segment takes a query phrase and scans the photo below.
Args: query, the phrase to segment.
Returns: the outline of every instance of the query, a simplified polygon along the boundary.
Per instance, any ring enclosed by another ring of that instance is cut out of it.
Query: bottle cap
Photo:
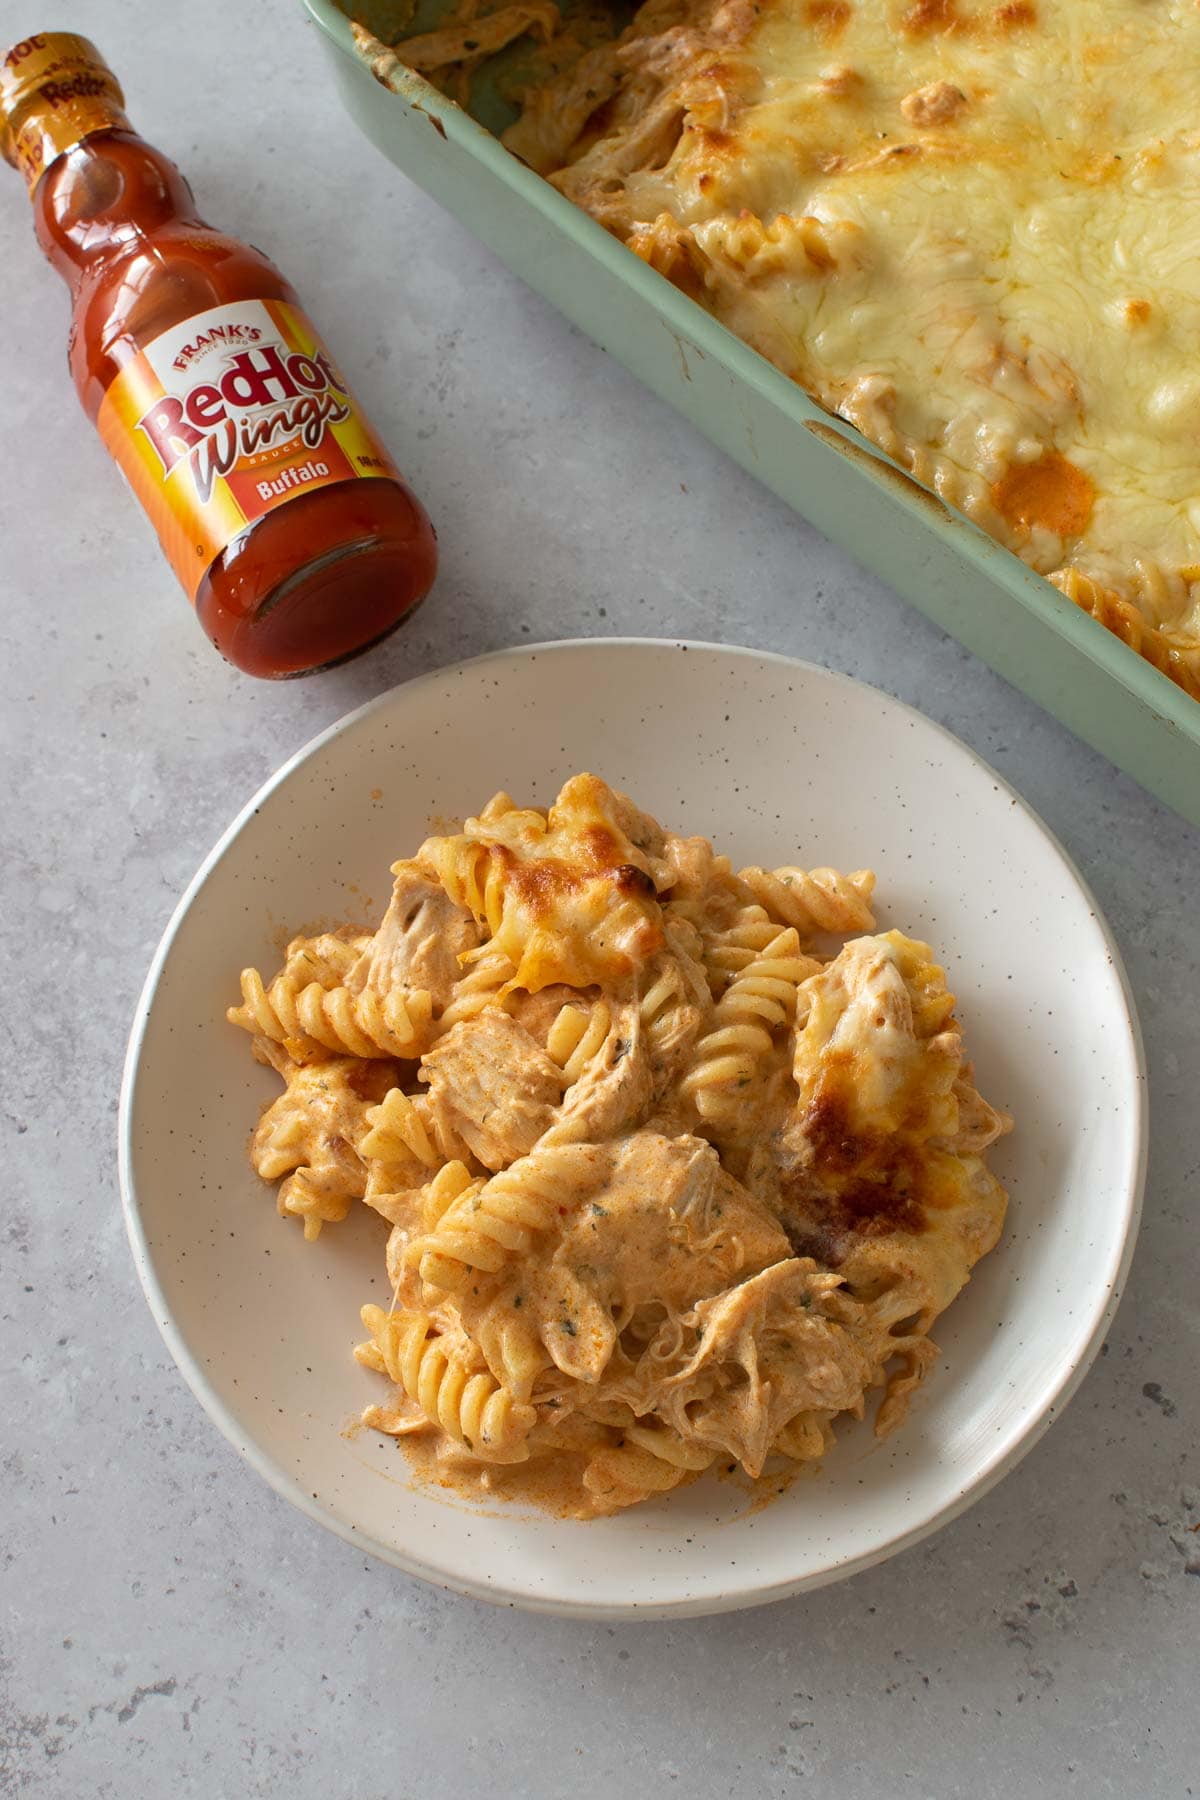
[[[46,168],[61,154],[95,130],[128,128],[122,91],[114,75],[90,41],[73,33],[38,33],[13,44],[0,63],[0,153],[24,175],[31,193]]]

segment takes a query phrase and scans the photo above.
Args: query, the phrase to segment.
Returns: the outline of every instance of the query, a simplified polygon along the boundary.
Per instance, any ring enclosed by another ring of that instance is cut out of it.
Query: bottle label
[[[371,428],[304,313],[283,301],[234,302],[196,314],[152,340],[116,377],[104,395],[97,422],[100,435],[153,522],[167,556],[193,602],[206,570],[233,541],[264,514],[313,489],[354,478],[400,478],[394,464]]]

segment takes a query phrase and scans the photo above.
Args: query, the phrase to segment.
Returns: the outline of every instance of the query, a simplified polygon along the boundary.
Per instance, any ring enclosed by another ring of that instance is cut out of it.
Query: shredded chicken
[[[630,1002],[612,1008],[610,1028],[600,1050],[577,1080],[567,1091],[559,1114],[549,1132],[551,1142],[597,1142],[618,1136],[632,1125],[648,1105],[653,1088],[653,1076],[637,1007]]]
[[[462,1142],[485,1168],[499,1170],[529,1151],[550,1128],[563,1087],[563,1074],[519,1022],[497,1007],[455,1026],[423,1059],[422,1070],[435,1120],[449,1140]]]
[[[462,972],[462,959],[480,943],[479,931],[470,913],[452,901],[438,882],[413,861],[396,863],[393,896],[378,931],[346,977],[346,984],[353,992],[372,991],[384,997],[395,990],[409,988],[427,991],[443,1006]]]

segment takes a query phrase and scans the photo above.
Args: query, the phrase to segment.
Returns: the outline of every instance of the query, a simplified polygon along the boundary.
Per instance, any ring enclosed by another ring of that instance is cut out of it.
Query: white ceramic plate
[[[882,693],[811,665],[718,646],[601,639],[511,650],[419,678],[352,714],[295,756],[251,801],[207,859],[179,906],[152,965],[132,1032],[121,1106],[122,1182],[129,1234],[148,1301],[181,1370],[215,1423],[277,1491],[339,1535],[416,1575],[477,1595],[522,1606],[596,1616],[714,1611],[774,1599],[860,1569],[929,1533],[1012,1468],[1082,1379],[1114,1309],[1132,1248],[1144,1172],[1144,1073],[1139,1034],[1117,952],[1093,901],[1061,849],[1015,794],[957,740]],[[708,835],[736,861],[875,867],[881,920],[932,941],[946,965],[985,1095],[1015,1112],[1019,1128],[993,1155],[1012,1200],[1005,1237],[934,1333],[944,1353],[900,1434],[880,1446],[865,1425],[846,1430],[821,1471],[757,1514],[733,1484],[710,1480],[616,1518],[581,1525],[496,1506],[482,1512],[411,1485],[402,1453],[385,1438],[346,1430],[378,1383],[350,1359],[363,1301],[384,1298],[383,1226],[364,1210],[309,1245],[246,1165],[247,1134],[278,1080],[251,1061],[245,1037],[222,1019],[243,964],[275,965],[283,928],[380,915],[390,889],[388,866],[439,824],[476,809],[498,786],[542,805],[580,768],[602,774],[675,829]]]

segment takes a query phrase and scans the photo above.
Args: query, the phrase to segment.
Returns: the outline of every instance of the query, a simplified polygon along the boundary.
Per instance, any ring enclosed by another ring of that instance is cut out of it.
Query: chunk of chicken
[[[655,1370],[654,1412],[685,1438],[735,1457],[752,1476],[758,1475],[777,1436],[799,1413],[857,1410],[872,1366],[846,1320],[825,1315],[822,1304],[839,1308],[835,1277],[817,1272],[811,1260],[792,1259],[778,1262],[713,1297],[699,1301],[682,1323],[693,1350],[673,1373],[662,1359],[673,1344],[651,1344],[646,1358]]]
[[[653,1071],[637,1004],[627,1003],[611,1007],[609,1031],[600,1049],[570,1088],[547,1139],[551,1143],[593,1143],[618,1136],[646,1111],[653,1093]]]
[[[703,963],[700,934],[687,920],[678,916],[666,917],[667,949],[648,967],[643,983],[643,996],[639,1011],[651,1064],[656,1094],[661,1096],[686,1068],[697,1040],[712,1011],[711,995]]]
[[[416,861],[402,861],[393,866],[395,879],[391,901],[377,933],[346,977],[346,986],[354,993],[369,990],[383,996],[399,988],[426,990],[443,1007],[462,971],[461,957],[479,944],[479,929],[470,913],[452,901],[438,881]]]
[[[653,816],[640,809],[627,794],[614,788],[611,794],[610,816],[617,827],[644,858],[647,871],[652,877],[659,892],[671,884],[672,872],[665,859],[666,847],[666,834]]]
[[[484,1167],[496,1172],[532,1149],[550,1125],[563,1088],[564,1074],[523,1026],[502,1009],[493,1007],[453,1027],[423,1060],[421,1079],[428,1082],[434,1128],[443,1141],[463,1144]]]
[[[753,894],[734,872],[729,857],[716,855],[709,840],[702,837],[685,838],[669,832],[665,834],[664,861],[669,877],[664,899],[669,915],[688,920],[709,934],[728,926],[739,908],[753,902]]]
[[[783,1219],[797,1252],[839,1268],[855,1238],[893,1231],[923,1233],[944,1162],[931,1146],[954,1136],[958,1128],[962,1044],[942,970],[933,964],[927,947],[894,933],[852,940],[819,974],[802,983],[793,1064],[796,1097],[792,1117],[768,1144],[760,1145],[746,1175],[752,1186],[768,1195]]]
[[[703,903],[717,859],[709,839],[699,836],[686,838],[669,831],[665,836],[664,857],[671,872],[670,897],[673,901]]]
[[[908,1395],[936,1354],[925,1334],[963,1287],[976,1260],[996,1243],[1005,1211],[1005,1192],[977,1155],[1011,1123],[980,1100],[963,1065],[961,1036],[953,1016],[954,1001],[927,947],[894,932],[852,941],[821,973],[801,985],[809,1015],[796,1037],[794,1065],[796,1100],[790,1121],[756,1149],[745,1178],[779,1216],[794,1250],[840,1272],[848,1292],[866,1307],[860,1338],[874,1362],[874,1379],[892,1357],[899,1359],[876,1430],[887,1430],[901,1418]]]
[[[794,1069],[804,1132],[836,1159],[842,1152],[833,1139],[845,1139],[861,1155],[861,1139],[900,1138],[911,1143],[956,1130],[957,1106],[953,1091],[962,1061],[962,1041],[953,1017],[954,999],[928,947],[892,932],[851,941],[830,964],[802,984]]]

